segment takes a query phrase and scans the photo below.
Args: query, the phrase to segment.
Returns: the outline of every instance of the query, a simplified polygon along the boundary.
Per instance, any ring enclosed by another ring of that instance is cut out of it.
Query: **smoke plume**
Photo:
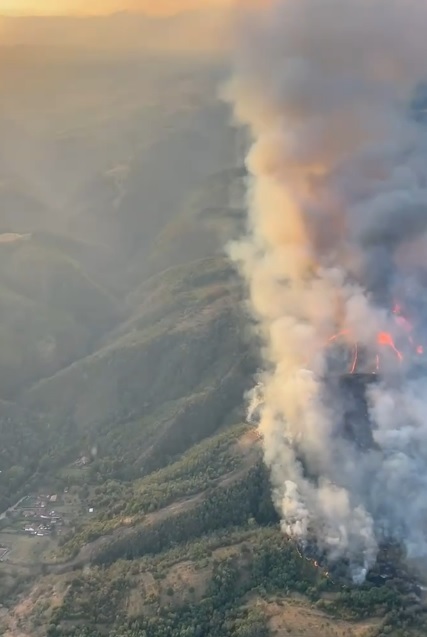
[[[247,235],[230,246],[231,256],[239,265],[248,285],[250,308],[257,325],[265,363],[255,390],[251,418],[256,410],[283,530],[304,544],[313,536],[330,559],[347,558],[356,581],[362,581],[376,557],[379,543],[388,537],[403,542],[411,556],[427,555],[427,366],[418,360],[415,372],[414,349],[422,354],[423,320],[427,315],[427,130],[415,100],[427,78],[427,3],[417,0],[272,0],[250,10],[238,9],[235,73],[225,92],[239,122],[248,126],[253,142],[246,161],[249,172]],[[345,391],[336,371],[348,355],[352,373],[361,356],[377,381],[366,386],[367,414],[350,416],[352,435],[344,430],[354,392]],[[369,419],[370,444],[360,444],[359,433]],[[400,302],[416,327],[401,313]],[[402,331],[410,335],[398,347]]]

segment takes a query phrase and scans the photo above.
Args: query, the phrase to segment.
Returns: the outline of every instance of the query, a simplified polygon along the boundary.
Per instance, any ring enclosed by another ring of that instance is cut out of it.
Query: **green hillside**
[[[76,321],[93,329],[97,325],[101,331],[111,325],[117,313],[114,300],[87,275],[76,260],[72,259],[65,250],[41,240],[37,237],[9,243],[0,244],[0,264],[1,280],[10,288],[25,297],[48,306],[55,310],[67,314]]]
[[[243,231],[246,170],[239,164],[238,135],[216,95],[224,74],[222,62],[207,56],[145,56],[107,51],[90,54],[46,46],[4,51],[0,69],[4,92],[0,107],[0,347],[0,633],[3,637],[386,637],[424,637],[427,633],[427,600],[421,575],[409,566],[399,546],[387,545],[363,587],[352,587],[346,562],[328,566],[320,556],[305,553],[281,531],[257,430],[245,422],[245,391],[252,386],[259,360],[239,278],[224,255],[224,244]]]
[[[202,181],[194,190],[183,204],[179,214],[161,229],[145,261],[148,271],[154,273],[175,265],[188,263],[188,261],[216,254],[223,249],[225,244],[238,234],[243,228],[244,182],[247,172],[241,167],[222,168]]]
[[[371,582],[359,589],[350,588],[345,569],[338,565],[331,573],[306,557],[281,533],[272,503],[269,481],[256,432],[243,422],[242,397],[256,365],[244,338],[240,285],[225,259],[210,258],[174,267],[145,281],[127,297],[127,318],[99,338],[99,349],[25,391],[20,398],[28,411],[11,411],[4,453],[6,476],[4,496],[38,490],[59,493],[61,502],[55,507],[64,518],[64,527],[41,541],[19,536],[19,513],[4,521],[0,544],[12,543],[11,555],[0,567],[0,592],[8,610],[0,619],[6,635],[32,637],[119,637],[203,635],[210,637],[253,637],[275,635],[330,637],[379,637],[384,635],[421,637],[425,628],[425,608],[419,594],[414,592],[413,578],[398,554],[393,559],[399,574],[385,587]],[[75,461],[87,455],[85,465]]]
[[[9,242],[2,242],[0,234],[0,345],[2,353],[0,360],[0,397],[12,398],[27,385],[37,379],[51,375],[91,349],[96,339],[107,329],[116,323],[120,314],[119,306],[108,292],[95,283],[67,253],[31,237]]]
[[[49,412],[59,417],[71,417],[79,428],[85,429],[107,422],[113,417],[116,423],[152,414],[156,409],[184,398],[196,404],[201,398],[217,391],[227,378],[236,380],[227,383],[224,396],[229,393],[234,395],[235,404],[240,403],[242,387],[242,365],[248,356],[238,333],[239,303],[235,280],[231,279],[229,271],[225,274],[223,261],[208,261],[193,265],[196,275],[191,275],[191,265],[166,272],[148,283],[136,293],[144,298],[128,321],[105,337],[101,348],[50,378],[37,383],[24,396],[25,404],[43,412]],[[213,268],[217,268],[219,275],[217,280]]]
[[[165,465],[194,444],[242,416],[241,401],[253,365],[246,346],[239,335],[240,310],[239,291],[234,274],[223,259],[209,259],[168,271],[148,281],[134,293],[128,319],[107,334],[98,325],[100,347],[92,354],[83,357],[19,393],[19,403],[31,414],[47,414],[35,417],[43,424],[34,446],[31,439],[19,452],[23,457],[21,464],[17,455],[15,469],[23,484],[31,477],[25,457],[32,450],[32,472],[54,475],[58,465],[64,458],[70,461],[95,446],[97,451],[92,471],[101,479],[135,479]],[[27,322],[27,327],[13,352],[20,384],[23,371],[41,374],[43,368],[34,361],[34,367],[22,364],[18,357],[33,354],[26,344],[37,345],[35,327],[40,324],[50,339],[55,335],[51,309],[42,305],[50,322],[42,323],[43,315],[35,317],[28,310],[36,307],[36,291],[29,288],[34,299],[11,293],[11,312],[20,307]],[[2,315],[6,345],[12,344],[12,336],[19,326],[16,320],[8,322],[5,311]],[[13,458],[15,439],[4,439],[3,452],[8,459]],[[6,482],[5,497],[11,497],[18,482]],[[59,324],[66,336],[66,311],[60,317]],[[11,362],[5,358],[5,347],[3,360],[10,378]],[[70,321],[75,337],[78,324]],[[9,295],[3,294],[1,300],[5,305]],[[77,341],[83,349],[88,342]],[[70,351],[76,356],[76,348]]]

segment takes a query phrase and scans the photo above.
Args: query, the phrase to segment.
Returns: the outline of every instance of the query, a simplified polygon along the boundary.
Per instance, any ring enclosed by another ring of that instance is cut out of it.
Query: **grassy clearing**
[[[51,537],[47,536],[41,537],[29,536],[22,534],[12,532],[2,531],[0,534],[0,544],[11,548],[6,558],[5,563],[10,562],[22,564],[41,562],[47,554],[55,548],[57,542]],[[0,571],[2,567],[0,564]]]
[[[330,617],[302,598],[293,597],[274,601],[266,601],[259,599],[251,600],[250,604],[260,608],[267,617],[271,635],[275,637],[369,637],[381,626],[381,619],[372,619],[362,622],[354,623]]]

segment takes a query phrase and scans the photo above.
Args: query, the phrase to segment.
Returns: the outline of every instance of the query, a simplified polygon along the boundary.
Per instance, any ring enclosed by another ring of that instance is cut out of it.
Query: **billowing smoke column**
[[[249,287],[250,306],[262,340],[265,365],[254,395],[276,502],[284,531],[304,544],[313,534],[330,559],[348,558],[355,581],[361,581],[375,560],[379,543],[387,537],[404,542],[410,555],[427,555],[427,373],[412,374],[414,348],[420,355],[425,348],[413,339],[422,337],[427,291],[427,131],[410,106],[427,75],[427,3],[422,0],[273,0],[239,12],[235,74],[226,91],[238,121],[249,126],[253,144],[246,161],[250,175],[247,236],[230,246],[230,254],[239,265]],[[347,400],[340,383],[332,380],[338,355],[332,344],[336,334],[348,352],[370,352],[376,364],[377,381],[367,387],[367,398],[373,444],[363,448],[342,432]],[[416,322],[417,336],[401,336],[407,321],[396,304],[401,303]],[[388,348],[390,354],[378,365],[380,347]]]

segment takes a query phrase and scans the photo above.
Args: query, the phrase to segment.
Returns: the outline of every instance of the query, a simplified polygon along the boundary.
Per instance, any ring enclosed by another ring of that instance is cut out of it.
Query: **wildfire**
[[[301,560],[302,559],[303,559],[310,564],[320,571],[321,575],[325,577],[331,581],[333,584],[333,582],[328,571],[321,566],[317,560],[304,556],[300,549],[299,549],[298,545],[295,545],[295,548]]]
[[[351,368],[350,373],[354,373],[357,367],[358,357],[358,346],[357,341],[354,345],[354,351],[353,360]]]
[[[400,362],[403,360],[403,355],[397,348],[394,342],[393,338],[391,334],[387,332],[380,332],[377,337],[377,344],[390,347],[396,355]]]
[[[375,357],[374,369],[373,373],[380,372],[382,354],[380,353],[386,349],[392,352],[399,364],[404,361],[404,355],[397,345],[393,336],[390,332],[382,331],[377,334],[376,341],[378,348]],[[415,346],[413,336],[413,326],[409,320],[404,314],[401,305],[397,303],[393,307],[392,312],[396,325],[404,336],[414,352],[418,355],[424,355],[424,347],[419,344]],[[344,339],[352,343],[352,356],[349,371],[352,374],[357,371],[359,363],[359,345],[352,335],[349,329],[342,329],[328,339],[329,344],[335,342],[339,339]]]
[[[335,334],[331,337],[329,338],[329,342],[332,342],[343,336],[348,335],[350,332],[350,330],[343,330]]]

